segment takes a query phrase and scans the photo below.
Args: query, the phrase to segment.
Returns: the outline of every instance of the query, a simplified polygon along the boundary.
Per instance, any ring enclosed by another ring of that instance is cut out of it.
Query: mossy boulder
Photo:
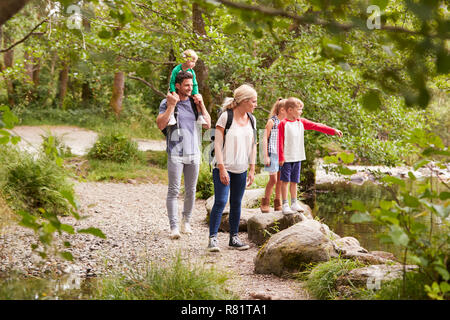
[[[332,235],[327,227],[318,221],[310,219],[295,224],[292,226],[273,235],[261,249],[254,261],[255,265],[255,272],[265,274],[269,273],[281,276],[287,273],[292,273],[300,271],[304,265],[311,263],[315,263],[328,261],[332,257],[338,256],[335,250],[331,239]]]

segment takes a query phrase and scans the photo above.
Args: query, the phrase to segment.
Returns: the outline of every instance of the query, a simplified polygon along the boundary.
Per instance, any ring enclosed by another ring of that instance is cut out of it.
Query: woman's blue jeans
[[[238,233],[241,213],[241,204],[246,185],[247,171],[239,174],[228,172],[230,179],[229,185],[224,185],[220,180],[219,168],[213,168],[213,174],[214,190],[215,200],[210,215],[210,237],[217,235],[221,220],[223,211],[228,200],[228,196],[230,195],[230,211],[229,216],[230,234],[233,235]]]

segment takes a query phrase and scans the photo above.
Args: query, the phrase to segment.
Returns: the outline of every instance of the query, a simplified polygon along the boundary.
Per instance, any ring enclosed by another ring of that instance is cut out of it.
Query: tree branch
[[[238,3],[233,1],[225,0],[215,0],[220,3],[221,3],[225,6],[248,11],[255,11],[261,13],[265,15],[277,17],[283,17],[294,20],[301,24],[311,24],[320,25],[326,27],[331,27],[339,29],[343,31],[348,31],[354,28],[357,28],[358,26],[352,23],[340,23],[336,21],[330,21],[324,20],[314,16],[301,16],[279,9],[272,8],[258,5],[249,5],[242,3]],[[382,25],[379,27],[383,30],[405,33],[413,35],[419,35],[422,33],[400,27],[392,26]]]
[[[130,75],[129,73],[128,78],[132,79],[137,80],[143,83],[154,91],[155,93],[164,98],[166,97],[166,94],[165,94],[157,89],[153,84],[140,77],[139,77],[132,75]]]
[[[1,53],[2,53],[6,52],[10,50],[21,43],[22,43],[27,40],[30,36],[34,34],[33,32],[38,28],[44,23],[48,21],[48,18],[46,18],[33,28],[25,37],[13,44],[9,47],[5,49],[1,49],[0,52]]]
[[[176,63],[176,61],[157,61],[140,57],[131,57],[120,54],[118,55],[121,57],[130,60],[138,62],[148,62],[152,64],[167,65],[172,65]]]

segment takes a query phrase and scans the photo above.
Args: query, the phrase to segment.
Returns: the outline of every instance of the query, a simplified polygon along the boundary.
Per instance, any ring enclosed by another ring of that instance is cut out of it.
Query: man
[[[191,73],[182,71],[177,74],[175,81],[176,94],[169,93],[166,98],[160,103],[159,114],[156,120],[158,128],[161,130],[167,128],[167,133],[166,137],[168,157],[168,176],[169,180],[167,197],[166,202],[171,232],[170,233],[170,239],[180,239],[180,234],[178,220],[178,205],[177,200],[181,183],[181,176],[184,172],[185,192],[184,206],[182,214],[183,217],[181,227],[183,233],[191,234],[192,230],[189,224],[195,201],[195,195],[201,155],[199,143],[201,135],[198,131],[196,123],[195,106],[192,106],[190,96],[193,89],[193,77]],[[206,109],[201,95],[196,95],[193,100],[200,109],[206,123],[202,128],[209,129],[211,125],[211,119],[209,114]],[[177,115],[177,120],[176,125],[168,126],[170,116],[174,111]]]

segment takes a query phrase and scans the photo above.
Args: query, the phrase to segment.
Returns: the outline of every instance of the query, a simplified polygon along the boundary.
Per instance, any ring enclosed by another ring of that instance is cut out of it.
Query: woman
[[[241,204],[246,186],[250,186],[254,182],[256,157],[256,119],[252,114],[257,104],[257,94],[253,87],[244,84],[235,90],[233,98],[226,98],[223,107],[223,111],[216,124],[214,145],[215,153],[213,176],[215,200],[210,216],[210,229],[208,250],[214,252],[220,251],[218,244],[217,235],[223,211],[230,193],[230,212],[229,216],[230,232],[229,247],[244,251],[250,247],[243,243],[238,237],[238,233],[241,210]],[[226,132],[228,116],[232,117],[231,125]]]

